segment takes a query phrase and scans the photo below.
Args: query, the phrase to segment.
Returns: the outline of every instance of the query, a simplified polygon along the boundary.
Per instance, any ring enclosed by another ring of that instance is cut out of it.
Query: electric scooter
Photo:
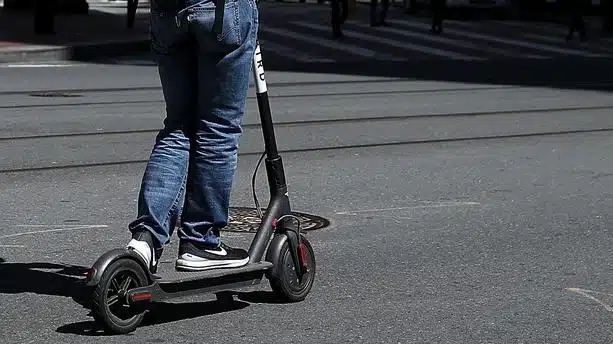
[[[102,255],[87,272],[86,285],[93,287],[91,305],[93,316],[110,333],[126,333],[134,331],[140,324],[151,303],[167,299],[202,293],[213,293],[259,284],[265,275],[272,289],[281,300],[295,302],[304,300],[310,291],[314,281],[315,271],[315,256],[311,245],[300,229],[300,219],[292,215],[282,160],[278,152],[270,109],[259,41],[254,52],[253,69],[259,111],[263,133],[265,149],[258,162],[252,178],[253,195],[261,222],[248,250],[249,264],[236,268],[220,268],[198,272],[186,272],[161,268],[151,273],[144,261],[129,248],[114,249]],[[255,182],[257,171],[264,156],[270,195],[270,201],[264,213],[260,208],[255,189]]]

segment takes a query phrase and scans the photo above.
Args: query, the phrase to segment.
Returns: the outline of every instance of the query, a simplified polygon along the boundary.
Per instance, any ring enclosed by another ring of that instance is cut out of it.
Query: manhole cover
[[[235,232],[253,232],[257,231],[260,221],[256,208],[240,207],[231,207],[229,217],[229,226],[223,229],[224,231]],[[311,231],[324,228],[330,225],[330,222],[326,219],[315,215],[297,212],[292,212],[293,215],[299,217],[301,224],[301,230],[307,231]],[[262,212],[266,211],[262,208]]]
[[[69,93],[61,92],[36,92],[38,93],[33,93],[29,96],[36,97],[82,97],[82,95],[78,94]]]

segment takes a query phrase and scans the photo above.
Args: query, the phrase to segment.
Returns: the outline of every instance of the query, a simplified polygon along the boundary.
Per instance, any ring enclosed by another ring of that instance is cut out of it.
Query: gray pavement
[[[336,73],[274,70],[268,73],[271,101],[294,209],[331,219],[331,227],[307,233],[317,254],[317,279],[310,297],[298,304],[279,304],[271,300],[268,286],[237,290],[234,303],[218,303],[210,296],[197,296],[160,304],[144,325],[131,335],[104,337],[107,343],[345,343],[607,343],[612,334],[609,325],[613,300],[610,249],[613,243],[608,231],[613,191],[610,78],[606,73],[597,74],[592,61],[573,62],[578,72],[570,77],[544,78],[556,69],[531,76],[541,80],[500,79],[498,83],[479,78],[467,79],[454,74],[410,76],[399,73],[393,77],[376,69],[340,70]],[[0,68],[0,78],[11,83],[0,83],[0,204],[4,205],[0,221],[0,329],[5,343],[87,343],[100,341],[79,284],[84,271],[102,252],[126,244],[126,225],[135,215],[137,192],[147,154],[164,112],[155,68],[136,56],[124,64],[112,63]],[[252,206],[250,180],[261,146],[255,99],[250,97],[232,206]],[[252,233],[223,233],[229,243],[246,245]],[[264,171],[258,178],[259,194],[266,200]],[[170,247],[162,259],[172,264],[176,247]],[[517,61],[515,71],[526,66]]]

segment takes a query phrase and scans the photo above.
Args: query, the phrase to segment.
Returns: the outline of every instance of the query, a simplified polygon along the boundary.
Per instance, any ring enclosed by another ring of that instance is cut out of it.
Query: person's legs
[[[221,245],[219,230],[227,225],[228,219],[229,202],[237,160],[238,142],[247,99],[249,78],[252,70],[258,23],[258,13],[254,0],[227,0],[224,18],[223,33],[219,38],[211,34],[215,15],[213,3],[202,3],[188,18],[190,30],[198,42],[198,120],[197,131],[192,149],[192,157],[186,187],[185,203],[181,219],[181,229],[178,234],[181,242],[177,268],[199,270],[216,267],[229,267],[245,265],[248,261],[247,252]]]
[[[583,16],[583,13],[577,13],[576,26],[579,33],[580,39],[581,41],[585,41],[587,39],[587,35],[585,23]]]
[[[388,25],[385,21],[388,11],[390,3],[390,1],[388,0],[382,0],[382,7],[381,11],[379,15],[379,22],[384,26],[388,26]]]
[[[442,33],[443,29],[443,22],[446,15],[447,9],[447,7],[446,0],[440,0],[441,5],[440,9],[439,18],[438,29],[438,33]]]
[[[572,2],[567,8],[569,21],[568,32],[566,38],[567,42],[573,38],[574,32],[576,28],[576,11],[579,9],[575,7],[577,6],[572,6]]]
[[[431,7],[430,7],[432,18],[431,31],[435,33],[437,32],[439,21],[439,8],[437,0],[432,0],[430,4]]]
[[[377,19],[378,0],[371,0],[370,3],[370,26],[379,26],[378,17]]]
[[[341,24],[345,23],[348,17],[349,13],[349,7],[348,0],[340,0],[341,4],[342,11],[341,12],[341,21],[340,19]]]
[[[445,5],[444,0],[434,0],[433,3],[433,9],[432,7],[433,17],[432,32],[437,33],[441,33],[442,31],[442,25],[444,14],[444,9]]]
[[[342,0],[332,0],[330,1],[331,11],[331,23],[334,37],[338,37],[342,36],[341,25],[342,21],[341,14],[341,7],[340,1]]]
[[[134,237],[127,246],[135,249],[154,270],[163,246],[168,244],[184,199],[185,184],[188,168],[190,144],[188,136],[189,124],[196,115],[197,105],[197,62],[194,43],[188,40],[184,28],[177,28],[174,17],[166,12],[158,12],[153,10],[151,16],[151,29],[152,49],[156,56],[166,107],[166,117],[164,121],[164,127],[158,134],[143,177],[139,194],[137,219],[128,225]],[[154,248],[158,250],[155,255],[150,251]]]

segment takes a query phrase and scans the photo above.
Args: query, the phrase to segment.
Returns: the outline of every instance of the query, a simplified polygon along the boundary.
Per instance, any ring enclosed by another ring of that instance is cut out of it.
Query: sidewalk
[[[132,30],[126,28],[126,0],[88,0],[89,8],[89,14],[58,14],[55,19],[55,35],[47,36],[33,34],[33,19],[32,14],[26,11],[15,11],[5,10],[1,7],[4,0],[0,0],[0,63],[36,62],[47,61],[84,61],[126,55],[130,55],[150,51],[149,36],[149,0],[140,0],[135,26]],[[278,3],[274,0],[262,0],[261,6],[277,4],[301,6],[298,0],[285,0],[284,4]],[[316,5],[317,0],[307,0],[308,5],[323,6],[330,6],[326,4]],[[357,0],[358,5],[368,5],[371,0]]]
[[[35,61],[88,60],[126,54],[132,54],[149,50],[149,39],[148,4],[145,0],[137,13],[134,29],[126,29],[126,7],[124,1],[103,2],[99,0],[90,2],[90,9],[88,14],[58,14],[55,19],[55,35],[36,35],[33,31],[33,18],[31,13],[27,11],[13,11],[0,8],[0,63]]]

